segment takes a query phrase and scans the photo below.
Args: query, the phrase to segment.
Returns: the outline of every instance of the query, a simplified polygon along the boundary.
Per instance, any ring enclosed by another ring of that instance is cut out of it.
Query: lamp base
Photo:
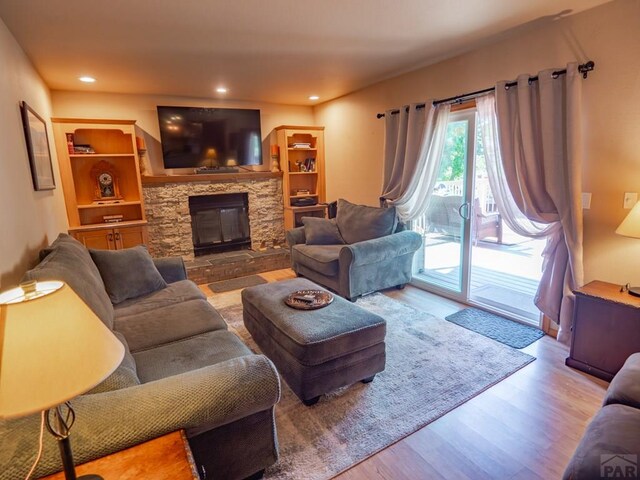
[[[640,287],[631,287],[628,289],[628,293],[633,296],[638,297],[640,297]]]
[[[75,414],[69,402],[65,402],[64,407],[66,407],[66,414],[63,414],[63,406],[59,405],[52,409],[47,410],[45,414],[45,424],[50,433],[56,438],[58,445],[60,451],[65,480],[105,480],[101,476],[93,474],[88,474],[80,476],[76,476],[75,468],[69,436],[69,431],[75,420]]]

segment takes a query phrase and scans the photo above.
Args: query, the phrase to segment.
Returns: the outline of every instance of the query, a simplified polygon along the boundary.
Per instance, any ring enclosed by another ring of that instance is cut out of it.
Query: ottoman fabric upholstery
[[[384,339],[386,331],[386,323],[384,319],[337,296],[331,305],[317,310],[298,310],[288,307],[283,301],[289,294],[297,290],[322,288],[308,280],[299,278],[285,281],[250,287],[242,291],[243,312],[245,326],[261,349],[276,365],[280,373],[295,393],[303,400],[309,400],[335,389],[371,377],[384,369],[385,361]]]

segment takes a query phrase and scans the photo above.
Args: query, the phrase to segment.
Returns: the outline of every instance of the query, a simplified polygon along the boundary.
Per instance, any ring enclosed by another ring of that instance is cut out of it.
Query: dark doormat
[[[251,275],[249,276],[240,277],[232,279],[215,282],[208,285],[212,292],[217,293],[221,293],[267,283],[266,280],[258,275]]]
[[[495,314],[474,308],[467,308],[444,318],[449,321],[463,327],[514,348],[520,349],[525,347],[544,336],[544,332],[536,328],[518,323]]]

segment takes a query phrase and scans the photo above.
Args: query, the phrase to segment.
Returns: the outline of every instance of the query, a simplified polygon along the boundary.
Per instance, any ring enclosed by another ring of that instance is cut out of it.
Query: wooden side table
[[[640,351],[640,298],[621,291],[619,285],[598,281],[593,281],[574,292],[576,296],[570,354],[565,363],[569,366],[578,369],[609,382],[620,369],[630,354]]]
[[[94,474],[102,476],[104,480],[200,480],[184,431],[177,431],[172,433],[75,467],[78,476],[86,474]],[[47,480],[64,480],[64,471],[43,478]]]

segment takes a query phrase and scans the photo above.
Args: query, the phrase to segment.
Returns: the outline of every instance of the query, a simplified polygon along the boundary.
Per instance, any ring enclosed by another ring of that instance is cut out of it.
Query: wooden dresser
[[[593,281],[574,292],[576,296],[570,354],[565,363],[569,366],[578,369],[605,380],[610,381],[631,354],[640,351],[640,298],[621,291],[620,285],[597,281]]]

